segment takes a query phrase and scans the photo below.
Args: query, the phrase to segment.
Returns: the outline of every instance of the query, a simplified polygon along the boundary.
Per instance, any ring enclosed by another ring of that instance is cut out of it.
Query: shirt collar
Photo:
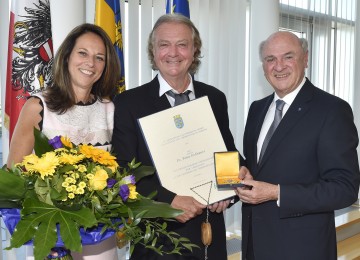
[[[162,76],[161,73],[158,73],[158,78],[160,87],[159,90],[159,97],[160,97],[169,90],[173,90],[176,94],[178,92],[172,88],[166,81]],[[194,92],[194,89],[193,82],[192,78],[190,74],[188,74],[188,75],[190,82],[188,86],[184,91],[189,90],[193,92]]]
[[[296,89],[285,96],[281,99],[289,106],[290,106],[303,86],[305,83],[306,79],[305,76],[299,85]],[[275,92],[273,103],[274,103],[279,99],[280,99],[278,95]]]

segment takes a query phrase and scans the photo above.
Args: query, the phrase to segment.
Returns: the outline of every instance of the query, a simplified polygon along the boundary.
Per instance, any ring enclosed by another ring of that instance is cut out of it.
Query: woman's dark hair
[[[102,74],[98,81],[94,83],[91,92],[94,96],[100,100],[104,98],[112,99],[117,90],[117,85],[120,80],[120,63],[112,42],[106,32],[99,26],[92,24],[85,23],[74,28],[67,36],[60,46],[55,56],[52,69],[53,75],[53,82],[44,92],[45,101],[49,109],[54,112],[61,114],[65,113],[71,107],[76,104],[76,99],[74,91],[71,85],[71,79],[68,66],[69,58],[78,38],[84,34],[89,33],[93,33],[99,36],[104,43],[106,51],[105,66]]]

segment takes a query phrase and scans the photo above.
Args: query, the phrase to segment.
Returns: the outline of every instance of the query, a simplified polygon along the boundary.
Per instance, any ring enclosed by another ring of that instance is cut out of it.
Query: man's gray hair
[[[299,42],[299,43],[301,46],[305,54],[306,53],[308,52],[308,43],[307,39],[303,38],[298,38]],[[266,40],[262,41],[259,46],[259,54],[260,60],[262,63],[263,59],[263,50],[266,44],[271,37],[271,36]]]
[[[174,13],[170,14],[165,14],[160,17],[156,22],[149,36],[148,41],[148,48],[147,46],[148,57],[151,63],[153,70],[159,70],[154,60],[154,56],[155,34],[156,29],[161,25],[165,23],[172,23],[181,24],[185,25],[191,29],[192,33],[192,37],[195,50],[194,58],[188,72],[191,74],[195,74],[197,71],[201,63],[200,58],[202,57],[201,54],[202,41],[200,37],[200,34],[198,30],[195,26],[190,19],[180,14]]]

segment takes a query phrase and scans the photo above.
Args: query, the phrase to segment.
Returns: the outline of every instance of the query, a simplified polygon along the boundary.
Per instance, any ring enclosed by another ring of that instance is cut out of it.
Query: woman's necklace
[[[77,101],[77,103],[75,104],[80,105],[85,105],[92,104],[94,101],[94,95],[90,94],[86,99],[85,97],[84,101],[82,100]]]

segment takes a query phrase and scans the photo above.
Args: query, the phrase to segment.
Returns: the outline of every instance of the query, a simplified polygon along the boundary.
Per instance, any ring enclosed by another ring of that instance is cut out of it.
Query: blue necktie
[[[265,137],[261,150],[258,163],[259,162],[260,163],[264,153],[272,136],[280,122],[282,118],[282,111],[285,104],[286,103],[282,100],[278,99],[276,102],[276,106],[274,119]]]

